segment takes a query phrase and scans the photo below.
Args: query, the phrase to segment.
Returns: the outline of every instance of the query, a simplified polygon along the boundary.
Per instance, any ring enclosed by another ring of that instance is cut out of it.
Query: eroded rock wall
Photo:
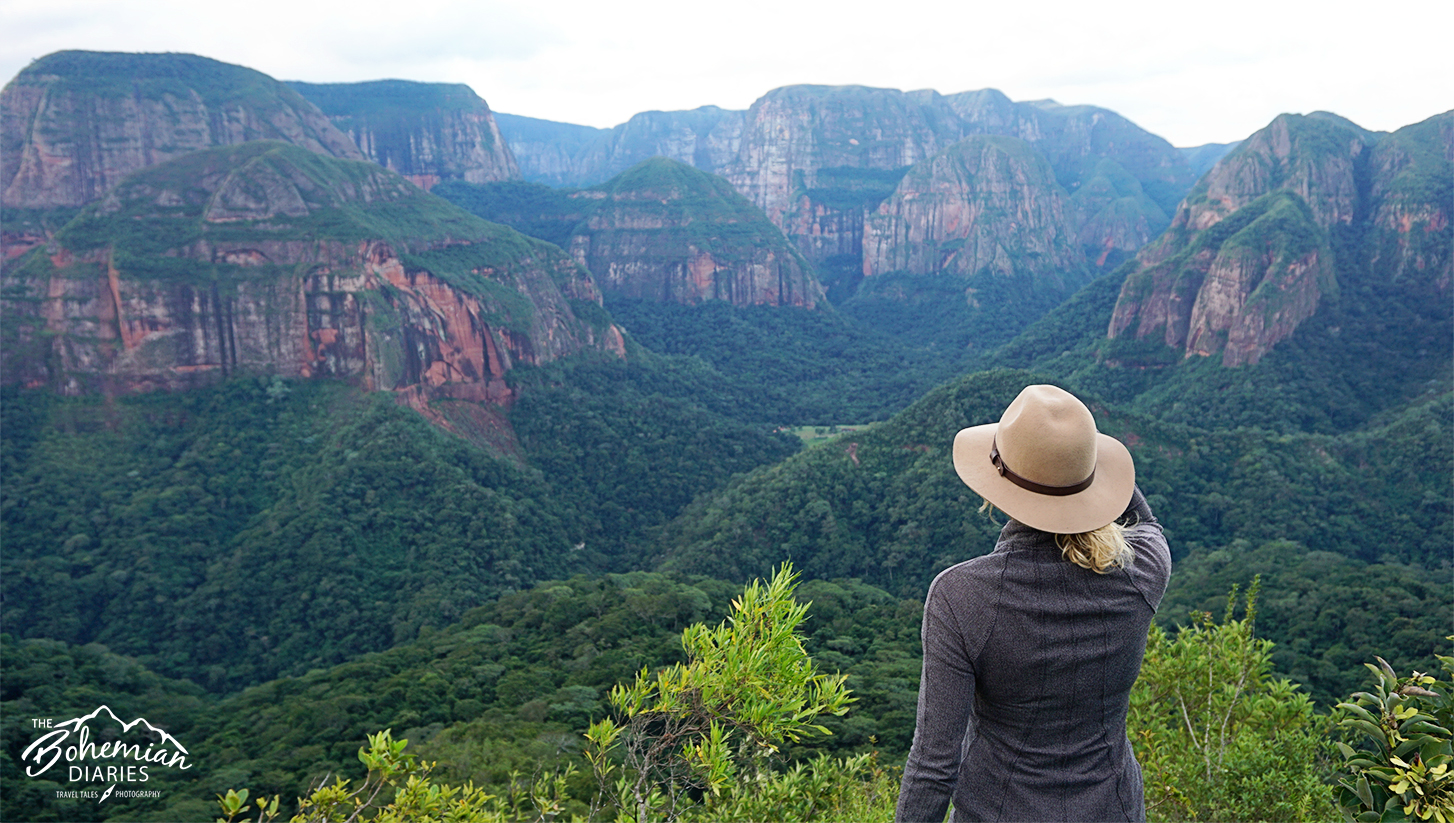
[[[1,201],[6,208],[45,208],[82,205],[100,197],[130,173],[202,148],[263,139],[282,140],[330,157],[363,159],[357,147],[313,106],[288,87],[258,72],[194,56],[61,52],[33,62],[0,91],[0,127],[4,133],[0,162]]]

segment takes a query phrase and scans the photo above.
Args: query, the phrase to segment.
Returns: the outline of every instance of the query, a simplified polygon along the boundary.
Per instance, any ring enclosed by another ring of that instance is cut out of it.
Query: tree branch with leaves
[[[603,798],[609,794],[621,817],[643,823],[653,818],[678,819],[689,802],[718,795],[736,779],[754,779],[782,742],[831,733],[816,721],[822,715],[843,715],[853,700],[841,674],[819,674],[797,631],[810,606],[792,600],[798,577],[787,562],[767,582],[753,581],[733,603],[728,620],[713,629],[699,623],[684,629],[681,642],[689,660],[653,674],[643,669],[630,685],[618,684],[608,698],[619,719],[604,718],[587,731],[587,757],[601,784]]]

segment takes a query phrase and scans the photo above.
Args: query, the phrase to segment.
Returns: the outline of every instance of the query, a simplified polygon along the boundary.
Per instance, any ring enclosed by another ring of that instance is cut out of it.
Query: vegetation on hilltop
[[[724,179],[666,157],[653,157],[640,162],[600,185],[578,191],[554,190],[532,183],[469,184],[455,181],[437,188],[437,193],[476,215],[503,223],[566,248],[574,235],[596,236],[617,231],[650,230],[659,245],[685,248],[688,244],[713,255],[721,263],[741,262],[758,249],[768,249],[793,260],[806,272],[812,269],[767,218]]]
[[[285,84],[297,91],[331,118],[343,116],[349,117],[394,119],[406,113],[435,115],[444,110],[455,109],[473,110],[484,107],[480,99],[469,86],[461,83],[437,83],[391,79],[354,83],[311,83],[289,80]]]
[[[118,267],[137,276],[162,277],[169,275],[195,277],[205,262],[175,256],[203,241],[267,240],[351,243],[363,240],[379,240],[399,245],[401,251],[425,253],[435,245],[453,241],[472,242],[472,265],[506,269],[520,260],[543,255],[549,247],[463,211],[371,163],[330,158],[278,141],[256,141],[204,150],[134,173],[101,202],[89,207],[57,234],[58,242],[77,253],[106,246],[113,247]],[[248,277],[249,268],[213,263],[216,272]],[[447,266],[440,273],[444,278],[462,277],[468,270]]]
[[[592,205],[592,201],[571,196],[571,190],[555,189],[539,183],[516,181],[474,184],[458,180],[447,180],[435,186],[432,192],[465,210],[488,221],[509,226],[522,233],[565,248],[569,248],[571,236]]]
[[[803,182],[804,175],[801,170],[795,170],[793,198],[807,197],[815,204],[842,211],[857,209],[873,209],[890,196],[911,167],[907,166],[896,169],[881,169],[850,166],[836,166],[817,169],[814,174],[814,185],[810,187]]]
[[[101,201],[89,206],[56,233],[55,243],[82,259],[69,268],[56,268],[45,250],[34,250],[16,265],[23,278],[13,294],[17,300],[30,300],[51,277],[99,277],[108,265],[123,278],[215,287],[226,293],[245,281],[289,281],[313,273],[317,266],[361,268],[365,242],[384,243],[411,270],[424,270],[480,301],[490,322],[521,334],[531,334],[540,324],[540,309],[527,294],[550,282],[564,294],[585,297],[592,292],[582,273],[557,247],[477,217],[371,163],[325,157],[278,141],[254,141],[198,151],[130,175]],[[572,302],[574,320],[604,329],[610,322],[598,306],[579,298]],[[7,324],[7,337],[19,334],[19,324]]]
[[[262,72],[196,55],[180,53],[133,53],[66,50],[55,52],[32,61],[10,82],[24,84],[60,82],[62,88],[78,93],[108,97],[139,96],[145,99],[160,100],[166,96],[187,97],[195,92],[209,108],[228,105],[243,104],[255,107],[262,103],[264,112],[285,103],[291,108],[306,108],[310,106],[296,91]]]

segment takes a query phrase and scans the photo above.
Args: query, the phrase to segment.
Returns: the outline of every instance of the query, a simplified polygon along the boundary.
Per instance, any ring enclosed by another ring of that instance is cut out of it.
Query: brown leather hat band
[[[1040,484],[1017,475],[1005,464],[997,448],[997,440],[992,442],[992,448],[990,454],[990,461],[996,468],[1001,476],[1020,487],[1034,493],[1052,496],[1066,496],[1078,493],[1090,487],[1095,475],[1094,467],[1089,476],[1079,483],[1066,486],[1051,486]]]

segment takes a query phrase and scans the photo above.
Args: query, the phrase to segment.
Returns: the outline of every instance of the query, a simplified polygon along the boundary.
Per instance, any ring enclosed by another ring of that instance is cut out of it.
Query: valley
[[[609,690],[640,671],[683,661],[682,629],[723,620],[743,585],[789,562],[803,577],[804,647],[822,669],[843,673],[858,702],[815,741],[784,745],[782,762],[877,752],[878,763],[899,766],[913,737],[922,599],[938,571],[991,550],[999,529],[951,470],[949,447],[958,429],[994,421],[1022,386],[1047,381],[1074,391],[1135,457],[1139,483],[1170,538],[1175,569],[1157,623],[1172,633],[1261,577],[1256,635],[1272,642],[1271,664],[1325,712],[1365,685],[1376,656],[1400,672],[1436,670],[1454,617],[1454,298],[1454,111],[1385,134],[1327,112],[1282,115],[1236,144],[1181,150],[1106,108],[1013,101],[994,89],[953,93],[800,84],[766,91],[749,109],[645,112],[610,130],[501,114],[459,83],[282,83],[255,70],[194,56],[61,52],[36,60],[0,92],[4,264],[0,272],[0,669],[0,805],[5,819],[211,819],[229,787],[298,798],[323,774],[354,774],[363,737],[386,728],[438,765],[437,778],[499,788],[523,773],[582,763],[582,731],[608,713]],[[160,794],[89,805],[21,772],[29,718],[80,715],[105,702],[122,717],[145,716],[192,746],[196,770],[157,777]],[[576,773],[572,802],[589,803],[591,780]]]

